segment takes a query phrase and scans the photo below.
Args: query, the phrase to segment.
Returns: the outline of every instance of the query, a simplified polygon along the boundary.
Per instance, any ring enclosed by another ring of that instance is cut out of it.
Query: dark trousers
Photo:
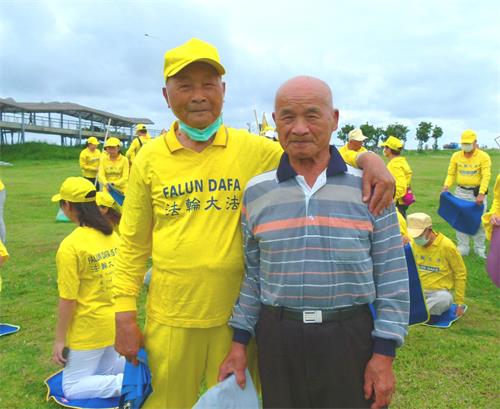
[[[402,204],[396,204],[396,206],[399,211],[403,216],[406,220],[406,212],[409,206]]]
[[[100,187],[99,182],[96,182],[96,178],[92,178],[86,177],[84,178],[88,180],[91,182],[96,185],[96,189],[98,192]]]
[[[264,408],[369,408],[372,401],[364,400],[364,373],[366,365],[372,355],[373,343],[371,335],[373,328],[373,320],[368,308],[356,316],[347,320],[316,324],[306,324],[300,321],[284,319],[263,305],[256,329],[256,337]]]

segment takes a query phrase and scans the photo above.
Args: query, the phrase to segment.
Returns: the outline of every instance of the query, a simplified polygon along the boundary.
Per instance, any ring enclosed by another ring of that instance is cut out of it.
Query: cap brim
[[[367,139],[369,139],[365,136],[361,137],[351,138],[350,140],[362,142],[366,140]]]
[[[221,76],[225,74],[225,70],[223,66],[218,62],[212,59],[208,58],[198,58],[200,59],[196,59],[188,61],[174,68],[170,71],[168,73],[165,78],[170,78],[178,73],[183,69],[189,65],[196,62],[203,62],[208,64],[214,67],[218,73]]]
[[[60,202],[58,201],[62,200],[61,196],[60,194],[56,194],[52,196],[51,201],[54,202]]]
[[[408,234],[410,237],[415,238],[419,237],[425,230],[427,228],[421,228],[415,229],[407,228]]]

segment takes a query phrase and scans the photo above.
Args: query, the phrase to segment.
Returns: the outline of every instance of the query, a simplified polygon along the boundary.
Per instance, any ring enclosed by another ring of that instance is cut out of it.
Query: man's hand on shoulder
[[[372,214],[377,215],[381,214],[383,210],[389,207],[393,202],[395,187],[395,180],[387,168],[384,162],[379,156],[372,152],[362,152],[356,159],[358,166],[363,169],[362,194],[363,201],[368,204],[368,208]]]

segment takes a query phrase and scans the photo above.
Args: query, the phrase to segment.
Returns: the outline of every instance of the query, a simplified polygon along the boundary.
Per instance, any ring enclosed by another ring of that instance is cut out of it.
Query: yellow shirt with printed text
[[[99,161],[101,156],[101,152],[96,148],[92,153],[87,147],[81,151],[79,158],[79,162],[83,177],[92,178],[96,178],[99,166]]]
[[[401,156],[397,156],[392,159],[388,162],[387,167],[389,171],[395,179],[395,194],[394,199],[396,203],[403,203],[401,199],[407,193],[407,188],[411,185],[412,173],[413,173],[406,159]]]
[[[113,183],[118,190],[125,192],[127,186],[129,175],[129,161],[124,155],[119,154],[118,158],[114,160],[110,159],[109,155],[106,153],[101,156],[98,175],[99,177],[99,182],[103,187],[108,183]]]
[[[487,240],[491,240],[491,238],[493,227],[491,223],[491,216],[495,215],[500,217],[500,174],[497,175],[494,187],[494,196],[492,205],[488,212],[484,213],[482,217],[482,221],[486,236]]]
[[[439,232],[433,243],[429,246],[425,247],[412,243],[412,248],[423,290],[455,290],[455,303],[460,304],[464,303],[467,273],[463,259],[455,245],[451,240]]]
[[[62,241],[57,252],[56,260],[58,275],[58,289],[60,298],[76,301],[76,309],[70,327],[66,336],[66,344],[70,349],[87,350],[101,348],[114,344],[115,328],[112,288],[112,276],[118,251],[118,238],[116,234],[106,235],[95,229],[88,227],[78,227]]]
[[[132,163],[139,151],[143,146],[144,145],[151,141],[152,139],[149,133],[148,132],[145,136],[135,137],[130,145],[130,146],[125,155],[129,160]]]
[[[453,186],[455,183],[460,186],[471,187],[479,186],[479,193],[483,194],[487,191],[491,175],[491,160],[489,155],[485,152],[476,148],[471,157],[467,158],[463,151],[455,152],[451,157],[444,186],[449,187]]]

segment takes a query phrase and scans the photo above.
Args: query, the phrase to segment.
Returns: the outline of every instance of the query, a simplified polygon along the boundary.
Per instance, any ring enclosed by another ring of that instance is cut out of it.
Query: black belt
[[[478,188],[480,186],[472,187],[468,187],[459,185],[460,188],[466,190],[472,191]]]
[[[297,321],[301,321],[305,323],[317,323],[347,320],[364,313],[369,312],[369,308],[367,304],[360,305],[342,309],[324,310],[302,310],[271,306],[266,305],[262,305],[262,308],[269,311],[279,318]]]

